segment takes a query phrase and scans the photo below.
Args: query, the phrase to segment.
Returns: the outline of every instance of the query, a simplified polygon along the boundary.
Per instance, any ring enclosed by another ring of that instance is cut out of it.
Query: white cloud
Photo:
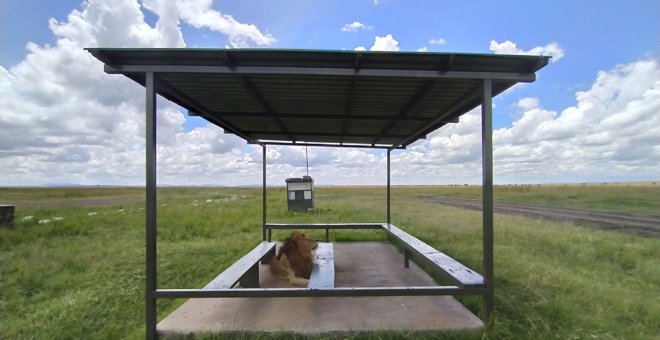
[[[60,22],[52,18],[49,21],[49,26],[55,35],[61,38],[68,39],[84,47],[94,46],[115,47],[147,46],[158,47],[185,47],[178,25],[178,18],[174,21],[171,13],[176,10],[173,3],[167,2],[160,3],[156,0],[145,1],[145,7],[151,10],[156,9],[160,10],[166,15],[160,18],[155,27],[149,26],[144,20],[144,16],[137,1],[123,0],[110,2],[101,0],[89,0],[83,11],[74,10],[68,15],[66,21]]]
[[[366,51],[366,48],[363,46],[359,46],[355,48],[354,47],[354,51]]]
[[[617,66],[614,70],[600,72],[590,90],[576,93],[577,104],[558,113],[543,109],[535,102],[524,99],[518,105],[524,111],[521,117],[511,128],[499,129],[494,134],[496,149],[495,156],[512,168],[500,172],[510,178],[517,172],[525,172],[530,177],[546,176],[557,181],[595,181],[610,178],[657,179],[657,166],[660,162],[660,79],[660,67],[656,60],[642,60],[630,64]]]
[[[136,0],[106,1],[91,0],[80,10],[73,10],[65,20],[48,22],[57,40],[49,45],[28,44],[26,60],[8,69],[0,67],[0,124],[3,130],[0,136],[0,185],[31,185],[45,183],[118,184],[141,184],[144,180],[144,88],[123,77],[104,74],[102,64],[81,48],[95,46],[170,47],[186,46],[179,23],[195,19],[199,26],[218,31],[236,20],[211,8],[208,1],[189,2],[184,6],[200,6],[194,9],[163,0],[144,0],[141,8]],[[646,59],[599,72],[589,89],[576,93],[575,105],[556,111],[543,107],[543,98],[522,97],[513,108],[496,109],[496,115],[505,109],[518,112],[512,124],[494,131],[495,177],[498,182],[612,181],[618,179],[657,179],[660,153],[660,67],[657,60]],[[183,129],[185,118],[176,106],[161,99],[158,104],[158,167],[160,183],[185,184],[261,184],[261,147],[247,145],[243,140],[208,124],[188,132]],[[395,151],[392,157],[393,183],[480,183],[480,116],[478,108],[461,117],[461,122],[444,127],[403,151]],[[309,148],[310,174],[321,184],[385,184],[384,152],[350,149]],[[305,170],[304,147],[268,147],[268,184],[283,184],[284,178],[303,175]],[[268,43],[268,34],[258,34],[255,26],[238,23],[235,28],[222,31],[233,45]],[[511,42],[493,43],[490,48],[497,53],[555,53],[555,61],[563,56],[562,48],[553,43],[524,52]],[[399,51],[399,43],[390,34],[375,39],[371,50]],[[158,21],[152,26],[145,22],[144,9],[158,14]],[[225,25],[212,22],[207,18],[226,19]],[[193,13],[200,13],[200,17],[188,18]],[[367,50],[363,45],[355,50]]]
[[[51,18],[48,25],[57,36],[68,38],[85,46],[120,47],[141,46],[164,47],[184,47],[182,34],[179,25],[181,20],[196,28],[205,28],[228,37],[229,45],[234,48],[247,47],[253,44],[260,46],[268,46],[274,44],[276,40],[271,34],[261,32],[255,25],[239,22],[230,15],[224,14],[212,8],[212,0],[180,0],[176,1],[160,0],[147,0],[141,1],[144,8],[158,15],[159,19],[154,27],[149,26],[144,20],[144,16],[137,1],[133,0],[106,1],[102,0],[89,0],[83,11],[73,10],[68,16],[66,21],[61,23]]]
[[[444,45],[446,42],[446,40],[442,38],[433,38],[429,40],[429,44],[434,45]]]
[[[383,158],[369,151],[343,148],[339,149],[316,147],[308,147],[309,163],[309,173],[319,185],[356,184],[382,184],[382,176],[374,175],[372,170],[381,168]],[[268,185],[284,185],[284,178],[299,177],[306,174],[305,147],[290,147],[268,146],[267,151],[267,167]]]
[[[191,19],[191,13],[196,13],[200,25],[206,25],[203,18],[223,19],[225,23],[208,23],[209,28],[227,35],[231,43],[237,46],[248,42],[258,44],[273,41],[253,26],[242,24],[210,8],[210,2],[201,1],[182,4],[166,1],[144,0],[142,9],[136,0],[103,1],[91,0],[84,3],[82,10],[74,10],[62,21],[51,19],[48,24],[56,39],[53,45],[27,44],[27,58],[9,69],[0,66],[0,92],[4,94],[0,106],[0,126],[4,127],[0,139],[0,166],[3,170],[0,184],[31,185],[45,183],[120,184],[143,184],[144,160],[144,89],[125,77],[104,74],[102,64],[85,51],[83,47],[185,47],[179,23]],[[158,127],[158,150],[159,172],[163,181],[195,184],[214,183],[214,177],[226,171],[243,172],[235,169],[236,165],[251,161],[251,154],[243,155],[242,148],[245,143],[237,137],[223,134],[220,128],[208,126],[186,132],[181,129],[185,119],[175,105],[159,98]],[[153,27],[145,22],[143,10],[154,11],[159,18]]]
[[[376,36],[373,44],[370,49],[372,51],[399,51],[399,42],[392,37],[391,33],[383,37]]]
[[[557,112],[543,108],[539,99],[529,97],[520,99],[514,107],[521,112],[511,125],[493,131],[494,145],[495,179],[499,183],[583,182],[629,180],[657,180],[660,161],[660,67],[657,60],[645,60],[618,66],[612,70],[599,72],[596,79],[589,90],[576,93],[576,104]],[[410,181],[411,177],[427,179],[427,183],[480,183],[481,156],[480,125],[480,112],[478,108],[461,117],[460,123],[445,127],[429,135],[428,139],[414,144],[407,150],[393,157],[393,167],[400,177],[399,181]]]
[[[212,0],[179,0],[176,3],[179,14],[182,19],[195,28],[207,28],[211,30],[228,36],[230,47],[237,48],[249,47],[252,43],[261,46],[268,46],[273,44],[277,41],[268,33],[263,33],[253,24],[248,24],[239,22],[230,15],[224,14],[212,9]],[[163,2],[168,0],[159,0]]]
[[[538,55],[551,56],[554,63],[564,57],[564,50],[558,43],[552,42],[544,46],[538,46],[526,51],[522,50],[514,43],[508,40],[500,43],[494,40],[491,40],[489,49],[496,54],[528,55]]]
[[[424,47],[419,48],[415,51],[420,52],[428,52],[428,48],[424,46]]]
[[[354,23],[347,24],[342,27],[341,31],[344,32],[356,32],[359,30],[373,29],[373,27],[371,26],[367,26],[360,22],[356,21],[352,22]]]
[[[521,99],[520,99],[516,105],[518,107],[526,111],[529,110],[539,107],[539,100],[536,98],[526,97]]]

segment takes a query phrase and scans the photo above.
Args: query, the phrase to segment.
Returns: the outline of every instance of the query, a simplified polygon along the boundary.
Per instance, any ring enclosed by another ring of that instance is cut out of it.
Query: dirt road
[[[660,238],[660,216],[656,215],[637,215],[622,213],[582,210],[566,208],[537,206],[520,204],[502,203],[494,203],[494,209],[496,213],[516,214],[531,217],[570,222],[587,227],[620,232],[634,233],[646,237]],[[419,198],[425,201],[449,205],[455,207],[476,210],[482,210],[482,201],[459,200],[440,197],[420,196]]]

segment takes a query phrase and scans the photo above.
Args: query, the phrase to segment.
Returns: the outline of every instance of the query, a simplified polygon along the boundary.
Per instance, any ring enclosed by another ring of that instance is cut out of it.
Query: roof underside
[[[156,92],[188,110],[190,114],[198,115],[251,143],[378,147],[385,148],[403,148],[446,124],[457,122],[460,116],[482,103],[483,79],[492,79],[493,97],[519,82],[535,81],[535,72],[547,64],[550,57],[440,53],[367,52],[279,50],[167,49],[117,49],[95,48],[88,51],[105,64],[105,72],[122,74],[145,86],[146,72],[156,73]]]

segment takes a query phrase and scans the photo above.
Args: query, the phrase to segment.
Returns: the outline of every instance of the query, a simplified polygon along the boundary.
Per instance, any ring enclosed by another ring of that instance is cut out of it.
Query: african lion
[[[272,274],[286,280],[293,285],[304,287],[308,286],[310,276],[312,271],[314,259],[313,252],[318,246],[318,242],[295,230],[284,242],[275,258],[270,263],[270,269]]]

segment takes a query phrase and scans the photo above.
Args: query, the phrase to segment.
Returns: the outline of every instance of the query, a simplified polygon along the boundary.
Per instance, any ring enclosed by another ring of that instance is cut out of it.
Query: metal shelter
[[[493,309],[493,170],[492,162],[492,97],[520,82],[534,82],[536,71],[547,65],[549,57],[539,56],[443,53],[275,50],[178,49],[88,48],[90,53],[105,64],[105,73],[121,74],[146,87],[146,323],[148,337],[156,337],[156,300],[163,298],[222,297],[374,296],[433,295],[455,295],[474,294],[484,296],[485,317],[490,319]],[[483,209],[483,280],[469,286],[397,287],[363,287],[267,289],[263,288],[228,289],[158,289],[156,282],[156,98],[157,94],[187,109],[189,114],[199,116],[250,143],[261,145],[263,153],[263,240],[271,241],[271,229],[314,228],[327,229],[382,229],[390,233],[401,230],[390,224],[390,152],[395,149],[402,149],[448,123],[458,122],[460,116],[481,105]],[[266,215],[266,145],[294,145],[375,148],[387,149],[387,223],[302,225],[267,224]]]

